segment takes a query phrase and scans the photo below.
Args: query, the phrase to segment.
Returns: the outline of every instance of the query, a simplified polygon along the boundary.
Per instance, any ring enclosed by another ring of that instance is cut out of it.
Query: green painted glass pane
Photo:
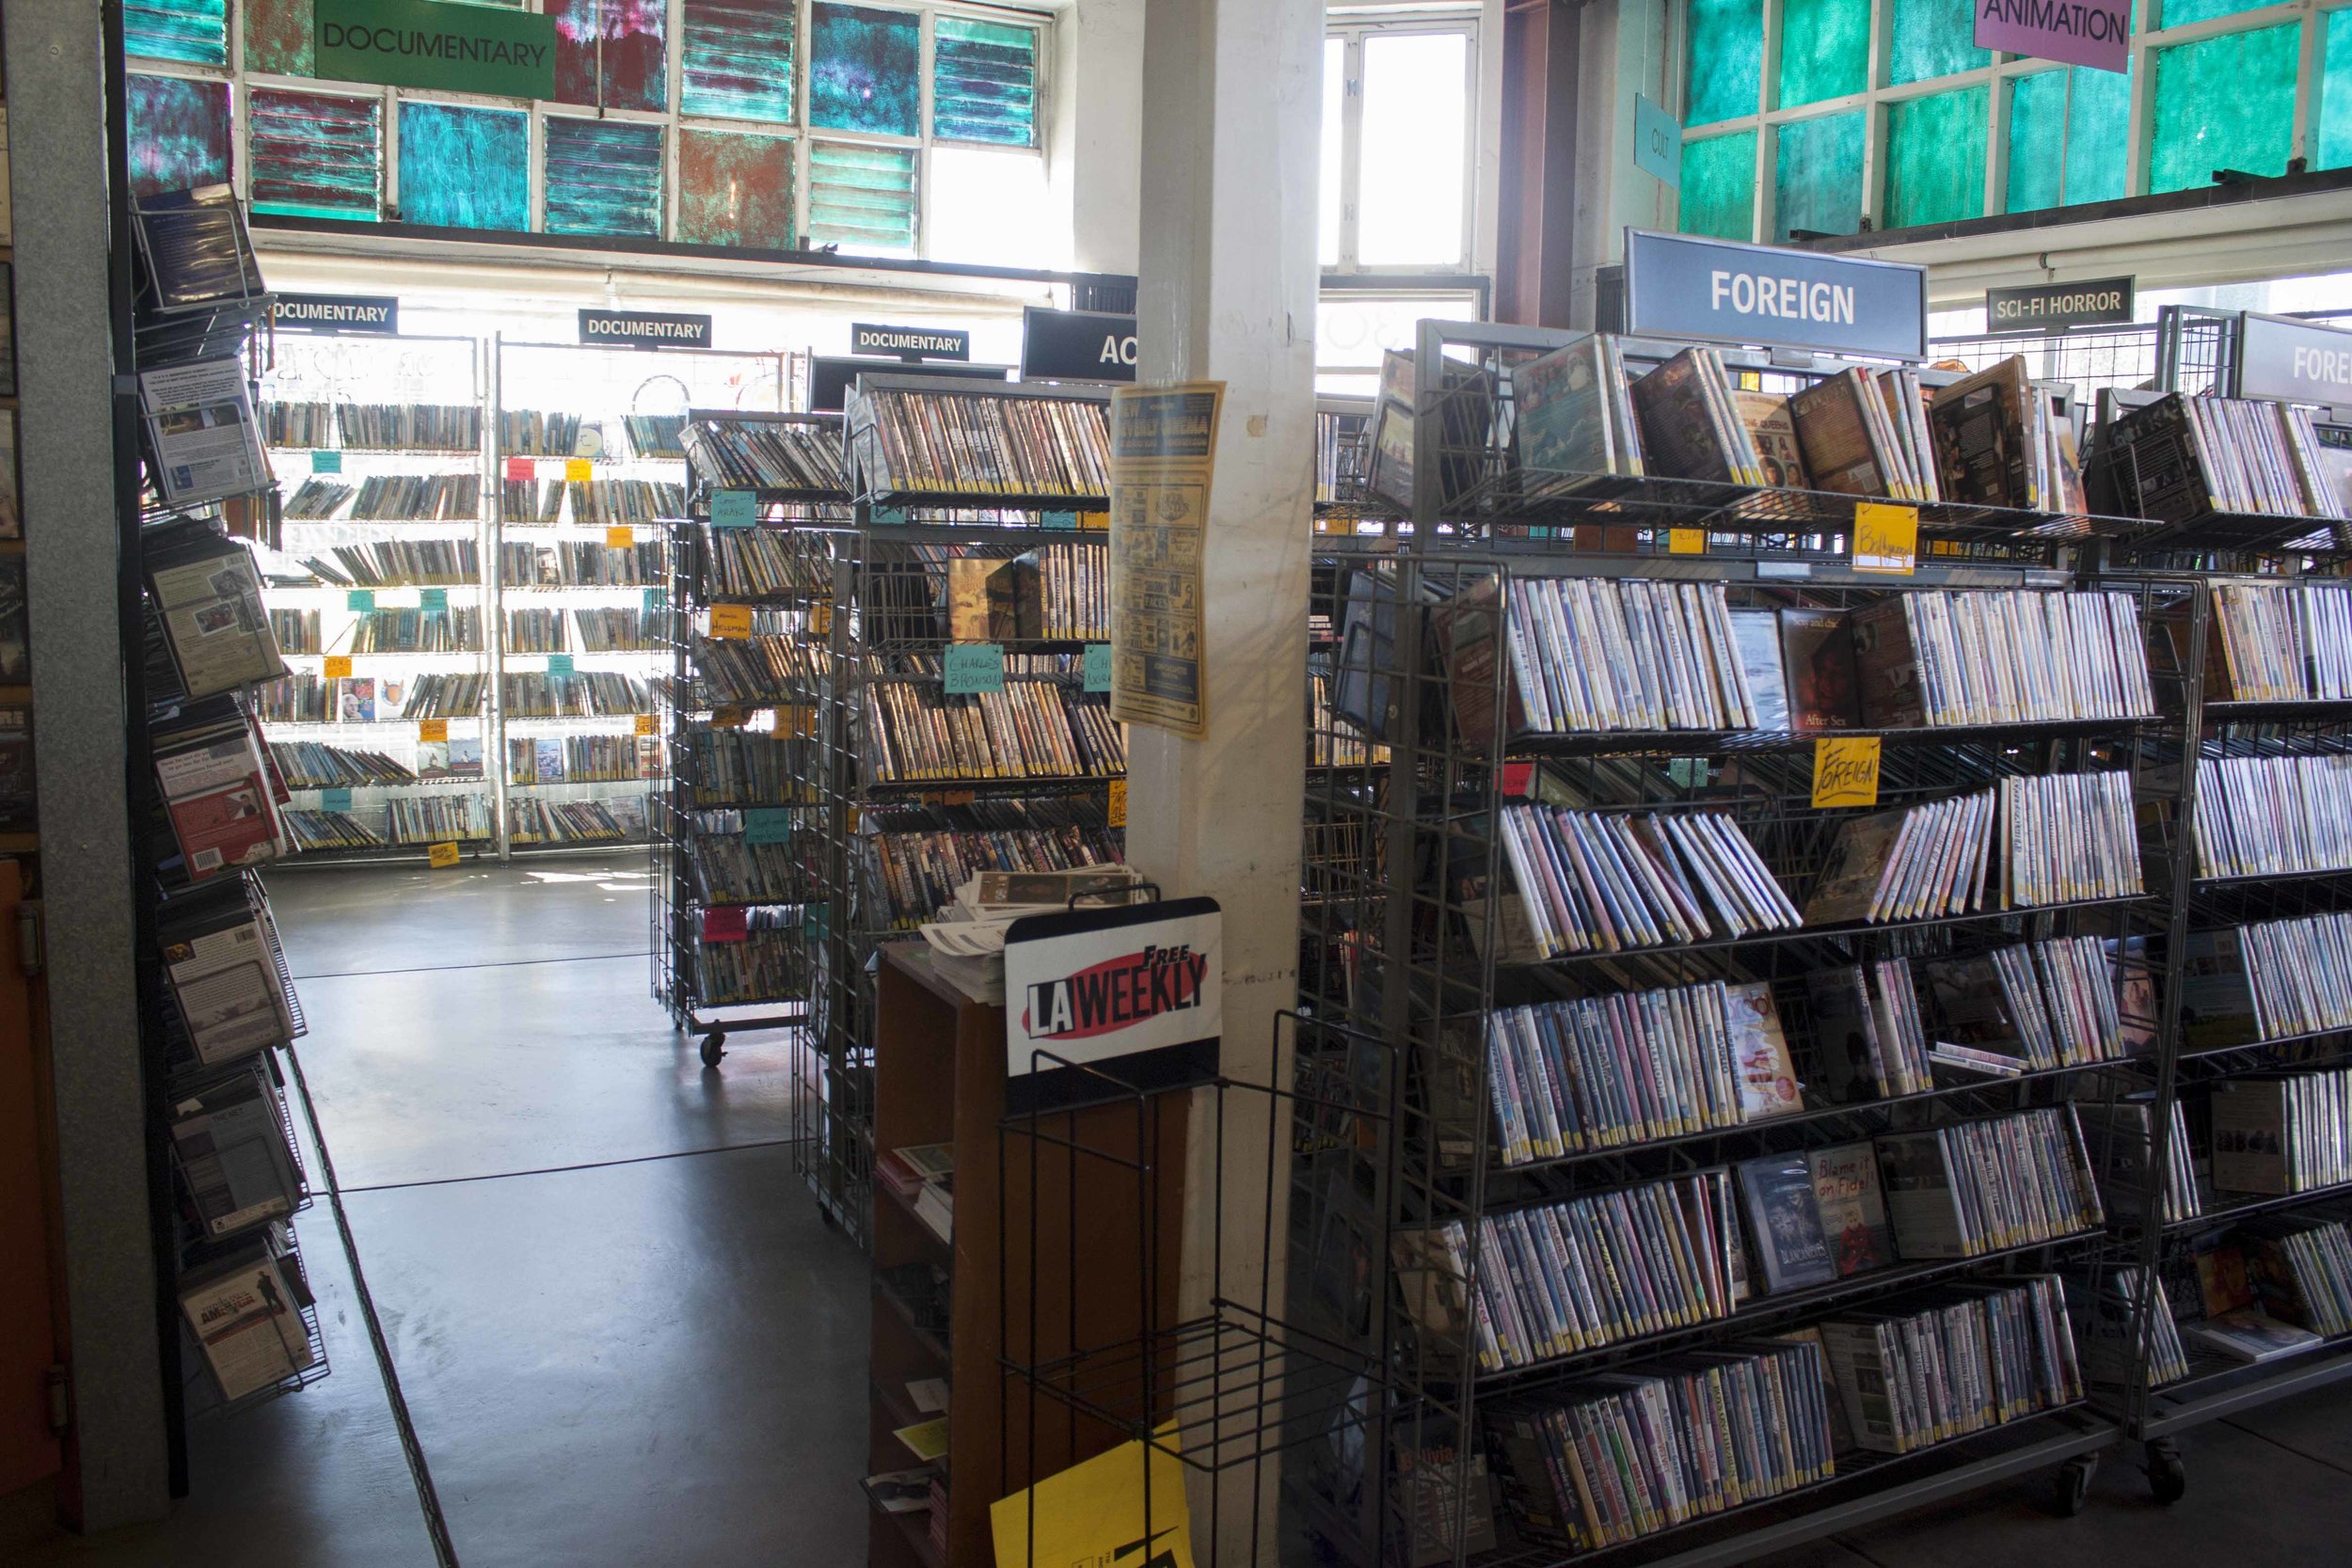
[[[124,47],[127,55],[216,66],[228,64],[227,0],[127,0],[123,8]]]
[[[543,122],[544,229],[548,233],[608,234],[660,237],[662,227],[662,129],[657,125],[548,116]]]
[[[315,75],[313,42],[314,0],[246,0],[243,8],[245,37],[245,69],[250,72],[285,75]]]
[[[2155,53],[2153,130],[2150,153],[2150,190],[2156,193],[2209,185],[2213,171],[2230,168],[2270,177],[2283,173],[2290,151],[2297,56],[2297,26],[2292,24],[2164,48]]]
[[[1991,63],[1991,52],[1973,43],[1974,0],[1891,0],[1890,83],[1900,85],[1979,69]]]
[[[1978,86],[1894,103],[1888,107],[1886,153],[1881,209],[1881,227],[1904,228],[1982,216],[1989,115],[1989,87]]]
[[[834,245],[852,253],[909,255],[915,249],[915,152],[912,150],[819,141],[813,143],[810,157],[810,243],[817,245]]]
[[[2008,127],[2009,146],[2004,211],[2012,214],[2054,208],[2061,203],[2061,177],[2065,163],[2067,122],[2067,68],[2015,79],[2010,92]]]
[[[410,224],[523,231],[529,229],[529,117],[520,111],[404,100],[399,106],[400,215]]]
[[[1687,123],[1695,126],[1755,114],[1760,107],[1763,31],[1761,0],[1688,0],[1686,82]]]
[[[790,249],[794,243],[793,144],[788,138],[684,129],[678,134],[679,203],[677,238],[684,243],[759,249]]]
[[[1742,241],[1752,238],[1756,132],[1749,131],[1684,143],[1682,163],[1678,227],[1682,232]]]
[[[1871,0],[1784,0],[1781,9],[1781,50],[1777,104],[1786,109],[1864,90],[1867,83]]]
[[[2322,89],[2315,125],[2316,166],[2324,169],[2352,165],[2352,9],[2327,13],[2324,44]]]
[[[370,221],[379,218],[382,155],[382,100],[255,88],[247,98],[251,205],[256,212]]]
[[[2125,195],[2130,133],[2130,75],[2084,68],[2072,68],[2065,159],[2065,199],[2068,206],[2122,198]]]
[[[796,6],[789,0],[685,0],[682,9],[681,105],[686,114],[788,122],[795,118],[794,93]]]
[[[2233,14],[2275,3],[2275,0],[2162,0],[2158,12],[2161,26],[2169,28]]]
[[[1865,111],[1854,111],[1784,124],[1778,131],[1774,170],[1775,242],[1787,243],[1796,230],[1842,234],[1857,232],[1862,215]]]
[[[809,121],[814,126],[911,137],[920,134],[920,17],[914,13],[816,0],[811,9]]]
[[[1039,32],[1032,28],[943,15],[934,21],[933,134],[942,138],[1019,147],[1034,146]]]
[[[130,184],[134,195],[142,196],[229,182],[233,162],[230,88],[227,83],[190,78],[131,74],[126,77]]]

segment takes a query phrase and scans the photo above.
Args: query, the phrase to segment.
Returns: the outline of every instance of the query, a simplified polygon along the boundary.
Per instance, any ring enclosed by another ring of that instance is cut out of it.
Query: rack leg
[[[2152,1493],[2159,1503],[2169,1505],[2179,1501],[2185,1493],[2186,1481],[2184,1461],[2176,1441],[2170,1438],[2155,1438],[2145,1444],[2146,1472]]]

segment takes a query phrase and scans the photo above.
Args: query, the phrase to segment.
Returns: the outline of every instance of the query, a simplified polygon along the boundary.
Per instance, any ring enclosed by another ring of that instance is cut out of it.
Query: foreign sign
[[[1627,331],[1632,335],[1762,345],[1916,359],[1926,357],[1927,273],[1917,265],[1628,229],[1626,240]]]
[[[1652,175],[1669,186],[1678,189],[1682,145],[1682,127],[1672,115],[1644,95],[1637,93],[1635,102],[1633,163],[1638,169]]]
[[[610,309],[582,309],[579,310],[579,340],[582,344],[654,349],[668,347],[705,348],[711,347],[712,316],[706,314],[687,314]]]
[[[970,360],[970,332],[965,329],[944,329],[863,324],[852,324],[851,354],[863,356],[889,356],[906,359]]]
[[[1152,903],[1074,910],[1017,919],[1008,929],[1005,943],[1008,1110],[1067,1104],[1115,1097],[1119,1089],[1103,1075],[1148,1091],[1211,1080],[1218,1074],[1221,1028],[1221,911],[1213,897],[1193,897]]]
[[[2248,312],[2243,315],[2238,347],[2236,396],[2315,404],[2352,405],[2352,331],[2289,318]]]
[[[2124,277],[2059,284],[2042,284],[1986,290],[1987,329],[1992,332],[2046,332],[2078,326],[2129,324],[2135,315],[2135,278]]]
[[[1817,808],[1872,806],[1878,803],[1883,746],[1880,736],[1822,737],[1816,742],[1810,803]]]
[[[278,329],[333,334],[395,335],[399,332],[397,297],[296,293],[275,295],[272,304],[272,325]]]
[[[322,78],[542,100],[554,99],[554,20],[551,15],[438,0],[314,0],[315,67]]]
[[[1021,372],[1022,379],[1077,380],[1129,383],[1136,380],[1137,324],[1134,314],[1055,310],[1032,307],[1025,310]]]
[[[1979,0],[1972,41],[1979,48],[1992,49],[2123,73],[2129,69],[2130,0]]]

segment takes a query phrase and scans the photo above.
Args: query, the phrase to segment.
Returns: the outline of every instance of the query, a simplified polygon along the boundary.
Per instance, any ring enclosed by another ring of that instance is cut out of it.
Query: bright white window
[[[1327,37],[1322,150],[1322,261],[1327,269],[1340,272],[1449,272],[1469,270],[1472,216],[1470,168],[1475,125],[1477,53],[1474,17],[1455,8],[1422,11],[1384,11],[1377,17],[1334,24]]]
[[[1029,153],[937,146],[932,149],[929,198],[930,256],[973,264],[1050,268],[1062,264],[1057,250],[1046,167],[1042,159]]]

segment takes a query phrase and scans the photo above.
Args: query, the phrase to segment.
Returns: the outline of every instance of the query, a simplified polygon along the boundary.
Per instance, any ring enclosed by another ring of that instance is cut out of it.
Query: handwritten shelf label
[[[327,656],[325,661],[325,676],[329,679],[347,678],[353,674],[353,658],[349,656]]]
[[[1882,742],[1879,736],[1818,738],[1815,749],[1811,803],[1815,808],[1871,806],[1878,802]]]
[[[715,640],[740,640],[752,637],[752,610],[750,606],[738,604],[722,604],[710,607],[708,613],[709,636]]]
[[[711,524],[719,528],[750,528],[757,525],[758,508],[755,493],[748,490],[720,490],[713,494],[711,504]]]
[[[1852,537],[1852,566],[1855,571],[1895,575],[1912,575],[1915,569],[1918,537],[1918,511],[1913,506],[1863,500],[1856,503]]]
[[[1106,693],[1111,689],[1112,676],[1111,646],[1107,643],[1088,643],[1084,650],[1083,669],[1084,691],[1090,693]]]
[[[1002,691],[1004,685],[1004,652],[1001,643],[952,643],[946,650],[944,663],[945,688],[946,695],[971,695]]]
[[[461,856],[460,847],[457,843],[445,841],[432,844],[428,848],[428,864],[435,869],[447,869],[458,865]]]

